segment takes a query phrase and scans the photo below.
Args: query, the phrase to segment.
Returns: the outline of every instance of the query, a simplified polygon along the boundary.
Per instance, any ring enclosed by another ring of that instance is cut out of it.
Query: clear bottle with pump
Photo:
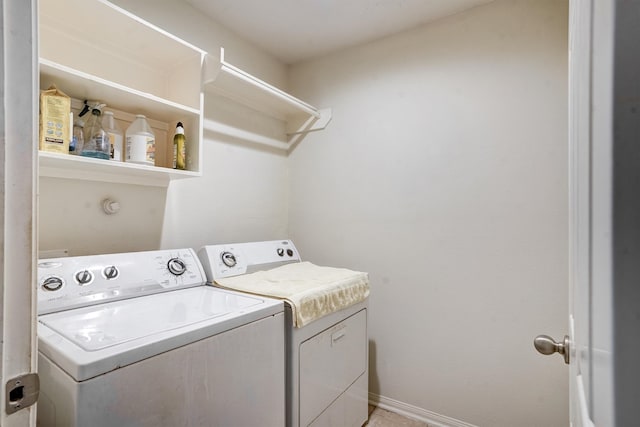
[[[108,135],[109,139],[110,147],[110,160],[123,161],[123,141],[124,139],[122,131],[118,129],[117,125],[115,122],[114,115],[112,111],[105,111],[104,114],[104,122],[103,120],[105,130]]]
[[[136,115],[136,118],[126,130],[126,161],[129,162],[154,166],[155,162],[155,137],[144,115]]]
[[[186,169],[186,146],[185,141],[184,128],[182,122],[178,122],[176,128],[175,134],[173,140],[173,168],[176,169],[182,170]]]
[[[81,156],[90,157],[108,160],[110,156],[110,146],[108,137],[102,125],[102,109],[106,104],[96,104],[91,110],[91,115],[85,124],[84,129],[84,133],[85,141],[82,149],[80,153]]]

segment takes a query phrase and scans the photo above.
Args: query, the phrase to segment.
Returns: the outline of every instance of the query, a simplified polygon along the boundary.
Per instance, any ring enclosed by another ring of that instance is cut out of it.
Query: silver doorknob
[[[534,345],[537,351],[542,354],[546,355],[550,355],[556,352],[564,356],[564,360],[566,364],[569,364],[570,359],[569,352],[569,336],[565,335],[562,342],[557,342],[552,338],[546,335],[538,335],[534,340]]]

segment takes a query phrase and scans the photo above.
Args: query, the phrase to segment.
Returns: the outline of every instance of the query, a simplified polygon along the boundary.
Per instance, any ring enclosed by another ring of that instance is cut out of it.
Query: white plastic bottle
[[[155,162],[155,137],[144,115],[136,115],[136,118],[126,130],[126,161],[128,162],[154,166]]]
[[[103,124],[106,131],[108,135],[110,143],[110,160],[123,161],[123,132],[119,130],[115,122],[113,112],[109,111],[105,111]]]

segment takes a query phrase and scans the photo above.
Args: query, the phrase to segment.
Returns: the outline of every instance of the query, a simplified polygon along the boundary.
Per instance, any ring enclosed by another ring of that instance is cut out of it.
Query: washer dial
[[[105,279],[110,280],[116,279],[119,275],[119,271],[116,266],[112,265],[104,268],[103,273]]]
[[[233,253],[226,251],[221,254],[221,259],[224,264],[228,267],[234,267],[237,263],[236,257]]]
[[[50,276],[44,280],[42,284],[42,288],[48,291],[57,291],[63,286],[64,282],[60,277],[54,276]]]
[[[179,276],[183,274],[187,271],[187,267],[184,261],[179,258],[172,258],[167,262],[167,267],[170,273],[176,276]]]
[[[79,286],[84,286],[89,284],[93,281],[94,277],[92,273],[88,270],[81,270],[74,275],[75,279]]]

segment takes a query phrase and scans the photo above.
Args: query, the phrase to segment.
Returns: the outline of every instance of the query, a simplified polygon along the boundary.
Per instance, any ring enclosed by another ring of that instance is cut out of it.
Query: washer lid
[[[194,288],[125,300],[40,316],[38,321],[86,351],[96,351],[120,344],[216,318],[264,302],[259,299],[226,293],[211,292],[211,288],[202,286]]]

